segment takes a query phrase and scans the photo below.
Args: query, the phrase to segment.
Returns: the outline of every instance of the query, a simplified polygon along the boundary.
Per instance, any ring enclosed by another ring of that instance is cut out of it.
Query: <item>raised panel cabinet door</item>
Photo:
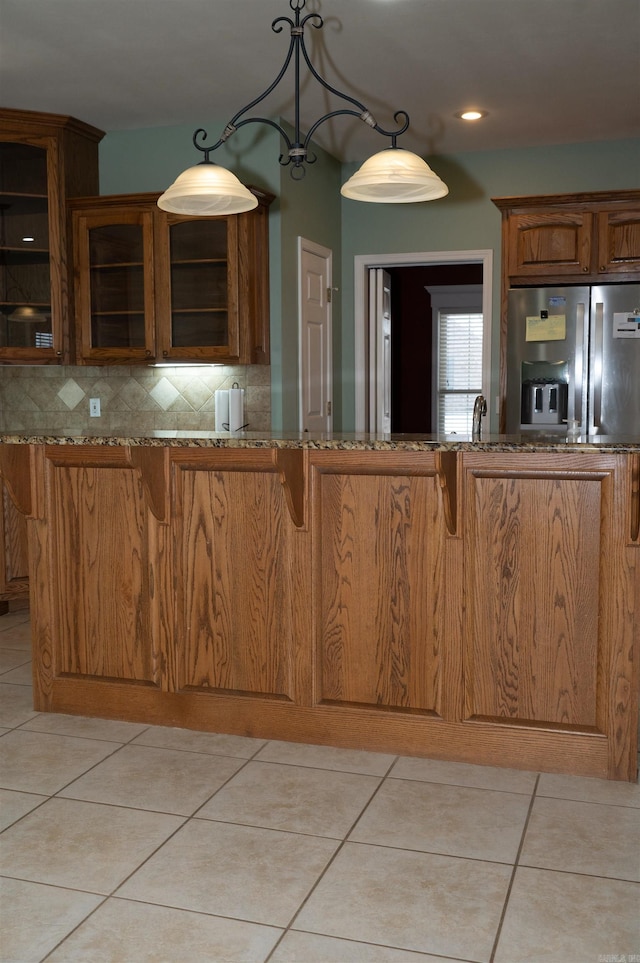
[[[468,723],[526,727],[538,731],[589,734],[607,739],[611,775],[626,752],[617,740],[629,738],[629,701],[633,686],[633,573],[626,545],[629,521],[628,493],[632,488],[622,459],[601,455],[497,455],[464,455],[465,549],[464,621],[465,715]]]
[[[592,244],[592,213],[583,211],[559,211],[534,211],[510,215],[508,226],[508,275],[535,278],[584,274],[590,272]]]
[[[284,489],[270,452],[203,452],[172,454],[176,494],[176,511],[174,520],[175,570],[178,648],[172,686],[178,691],[241,696],[259,703],[266,698],[288,703],[301,701],[309,687],[308,622],[308,548],[305,533],[297,530],[290,513]]]
[[[597,213],[598,231],[598,272],[616,275],[631,275],[630,280],[634,280],[640,277],[640,207],[635,209],[604,211]]]
[[[52,570],[57,574],[54,595],[55,624],[53,648],[54,698],[56,681],[65,678],[159,686],[161,681],[161,661],[153,635],[152,599],[154,594],[151,576],[154,560],[150,551],[149,519],[141,477],[127,462],[124,448],[98,455],[80,448],[76,451],[50,451],[48,463],[51,502],[47,514],[51,524],[50,545]]]
[[[321,704],[366,707],[442,717],[444,695],[446,618],[445,601],[447,589],[445,555],[446,530],[434,455],[412,453],[411,466],[398,456],[366,452],[365,456],[325,453],[315,462],[314,573],[316,640],[316,701]]]

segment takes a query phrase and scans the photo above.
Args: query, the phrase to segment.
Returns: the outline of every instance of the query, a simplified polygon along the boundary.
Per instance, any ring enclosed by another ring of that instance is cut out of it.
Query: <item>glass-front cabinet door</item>
[[[189,360],[211,362],[239,359],[237,218],[184,219],[161,214],[158,242],[158,333],[162,359]]]
[[[0,350],[9,357],[34,354],[55,356],[54,348],[60,349],[62,345],[54,343],[50,249],[48,149],[44,146],[9,141],[0,143]]]
[[[273,196],[260,193],[260,206],[247,214],[213,217],[185,217],[166,213],[157,208],[157,194],[142,193],[77,199],[70,202],[75,272],[75,309],[76,355],[78,364],[188,363],[268,363],[268,206]]]
[[[71,198],[94,195],[98,189],[98,143],[103,135],[101,131],[71,117],[46,113],[0,108],[0,364],[68,364],[73,362],[72,304],[73,270],[67,222],[67,201]]]
[[[79,361],[104,364],[153,361],[156,355],[154,268],[154,229],[153,212],[127,207],[103,212],[73,211],[74,254],[77,269],[76,302],[78,345],[77,355]]]

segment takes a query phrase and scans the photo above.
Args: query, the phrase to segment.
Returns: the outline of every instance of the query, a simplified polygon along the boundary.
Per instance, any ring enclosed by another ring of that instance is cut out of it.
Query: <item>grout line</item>
[[[517,870],[519,866],[519,862],[532,813],[536,797],[540,777],[539,773],[536,778],[522,833],[520,843],[517,851],[502,910],[489,960],[489,963],[494,963],[495,955],[497,951],[500,938]]]

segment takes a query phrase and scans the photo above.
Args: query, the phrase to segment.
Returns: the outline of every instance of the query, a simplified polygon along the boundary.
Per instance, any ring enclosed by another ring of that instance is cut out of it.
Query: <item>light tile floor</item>
[[[160,963],[293,963],[452,963],[640,963],[640,786],[253,739],[35,712],[31,706],[28,610],[0,617],[0,842],[1,900],[0,959],[6,963]]]

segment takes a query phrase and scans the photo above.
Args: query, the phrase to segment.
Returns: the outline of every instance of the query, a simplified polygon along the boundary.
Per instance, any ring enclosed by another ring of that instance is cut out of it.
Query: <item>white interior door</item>
[[[331,309],[332,273],[332,251],[299,236],[298,241],[299,312],[299,368],[300,430],[315,433],[331,432],[333,420],[332,411],[332,323]]]
[[[391,433],[391,278],[388,272],[381,268],[369,271],[369,383],[371,387],[369,394],[369,431],[376,433]]]

